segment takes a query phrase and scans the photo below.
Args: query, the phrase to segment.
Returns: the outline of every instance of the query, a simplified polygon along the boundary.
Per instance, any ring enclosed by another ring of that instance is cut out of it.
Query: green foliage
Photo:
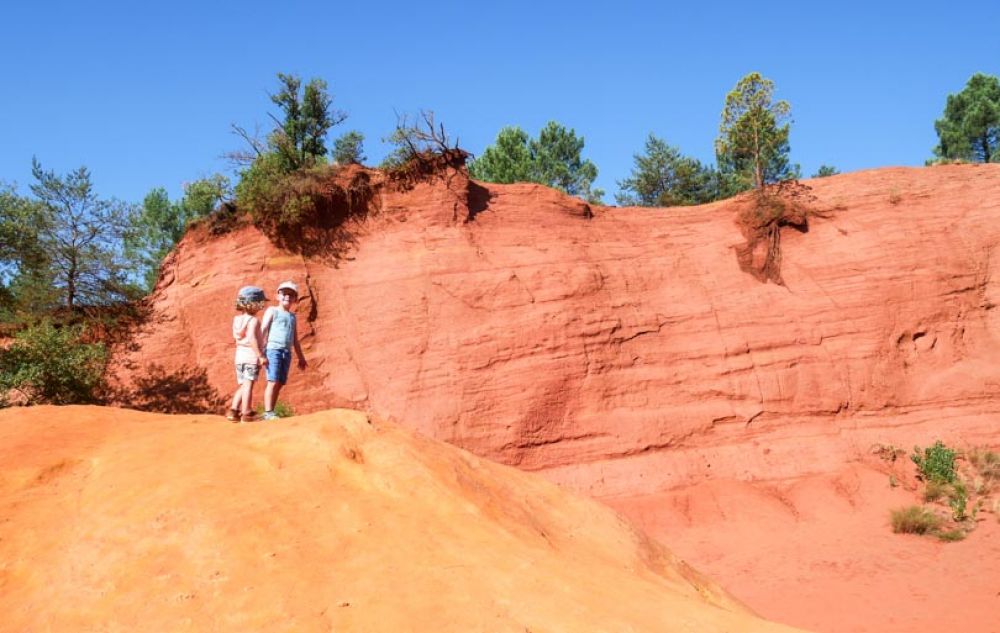
[[[618,183],[621,190],[615,197],[618,205],[633,206],[662,207],[699,204],[718,199],[718,174],[710,167],[704,166],[695,159],[683,156],[678,149],[669,145],[651,133],[646,140],[645,153],[634,155],[635,164],[630,177]]]
[[[538,139],[532,139],[518,127],[505,127],[500,131],[494,144],[486,149],[480,157],[469,164],[469,172],[472,177],[483,181],[503,183],[522,182],[534,182],[546,185],[593,202],[600,202],[604,192],[591,186],[598,176],[598,169],[591,161],[582,159],[582,152],[585,142],[584,137],[577,137],[575,131],[551,120],[540,132]]]
[[[38,243],[48,258],[53,285],[58,290],[60,303],[70,308],[80,305],[100,305],[134,298],[141,293],[129,277],[135,266],[125,258],[124,239],[130,230],[135,211],[128,205],[114,200],[103,200],[94,193],[88,169],[83,166],[62,177],[43,169],[38,160],[33,160],[32,173],[36,180],[31,189],[37,199],[37,212],[33,218],[36,223]]]
[[[790,106],[786,101],[773,101],[774,83],[753,71],[741,79],[726,98],[720,126],[720,134],[715,143],[717,159],[720,171],[730,179],[725,186],[731,191],[738,191],[753,187],[759,189],[769,183],[779,182],[797,177],[797,168],[789,164]]]
[[[322,174],[326,173],[325,158],[327,150],[325,143],[327,131],[347,119],[345,113],[331,109],[332,99],[328,94],[326,81],[313,79],[303,87],[298,76],[279,73],[280,90],[270,98],[281,110],[282,118],[272,117],[277,125],[268,138],[267,147],[262,146],[245,135],[255,153],[248,165],[240,174],[240,180],[235,189],[235,197],[238,208],[249,213],[257,225],[263,228],[280,231],[290,228],[300,229],[317,211],[317,204],[323,193],[320,181]],[[355,148],[360,151],[360,138]]]
[[[145,292],[151,290],[157,281],[160,265],[167,254],[179,241],[192,221],[209,216],[220,202],[231,195],[229,179],[217,173],[209,178],[197,180],[185,185],[185,194],[179,202],[171,202],[164,188],[153,189],[145,198],[140,209],[134,216],[132,229],[125,237],[126,252],[137,261],[143,272]]]
[[[995,76],[975,73],[961,92],[948,96],[943,117],[935,122],[935,129],[939,137],[939,143],[933,150],[937,157],[975,162],[1000,162],[1000,80]]]
[[[37,202],[17,194],[13,187],[0,182],[0,321],[19,321],[25,315],[51,308],[58,300],[58,296],[53,290],[53,278],[50,268],[50,260],[39,237],[39,218],[42,212]]]
[[[215,174],[210,177],[196,180],[184,185],[184,194],[179,204],[180,208],[180,213],[186,224],[199,219],[207,217],[213,213],[221,202],[232,197],[233,193],[232,187],[229,179],[221,174]],[[184,234],[182,230],[176,241]]]
[[[0,394],[12,390],[20,394],[26,404],[65,404],[98,402],[103,383],[103,377],[106,358],[105,347],[99,343],[86,343],[81,340],[82,326],[55,327],[49,320],[16,333],[14,343],[6,350],[0,350]]]
[[[590,160],[583,160],[581,156],[585,141],[583,137],[577,137],[574,130],[569,129],[551,120],[539,133],[539,138],[531,143],[531,148],[538,181],[549,185],[575,196],[579,196],[589,201],[600,202],[603,191],[591,188],[598,175],[597,167]]]
[[[276,403],[273,411],[278,418],[286,418],[293,417],[295,414],[293,408],[286,403],[280,401]],[[255,410],[258,415],[262,415],[264,412],[263,404],[258,404]]]
[[[322,183],[323,175],[330,167],[320,166],[300,169],[291,173],[285,172],[284,159],[277,153],[271,152],[260,155],[243,174],[236,188],[236,198],[239,208],[247,211],[258,226],[283,231],[289,228],[299,228],[317,213],[318,204],[324,193]]]
[[[443,124],[435,122],[434,111],[422,110],[412,121],[407,114],[398,117],[396,126],[393,132],[382,140],[394,146],[394,150],[383,160],[380,167],[388,172],[391,180],[409,186],[419,180],[438,173],[447,168],[457,168],[466,164],[469,154],[458,147],[457,140],[453,146]]]
[[[497,183],[537,182],[532,152],[529,145],[531,137],[518,126],[507,126],[500,130],[493,145],[486,148],[480,156],[469,163],[469,173],[471,177],[481,181]]]
[[[952,510],[954,521],[961,521],[968,518],[967,511],[968,493],[964,482],[960,481],[956,481],[952,486],[949,492],[949,506]]]
[[[332,156],[333,162],[339,165],[356,164],[362,164],[366,159],[363,148],[364,135],[360,131],[352,130],[342,135],[335,140]]]
[[[281,109],[283,117],[269,139],[269,146],[279,157],[283,171],[288,172],[316,165],[327,153],[325,140],[328,130],[346,120],[346,113],[331,109],[332,99],[328,94],[326,81],[313,78],[302,88],[301,79],[297,76],[278,73],[280,90],[270,98]]]
[[[839,170],[832,166],[824,165],[819,166],[817,172],[811,177],[816,178],[826,177],[836,175],[840,173]]]
[[[939,530],[943,520],[931,511],[920,506],[910,506],[891,511],[891,521],[893,532],[897,533],[932,534]]]
[[[949,484],[955,484],[957,477],[955,466],[956,452],[937,440],[934,445],[921,450],[919,446],[914,447],[914,452],[911,456],[911,460],[915,463],[921,476],[925,481]]]

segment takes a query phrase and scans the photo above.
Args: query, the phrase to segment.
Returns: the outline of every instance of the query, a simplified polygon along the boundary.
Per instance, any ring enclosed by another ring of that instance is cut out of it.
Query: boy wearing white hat
[[[307,366],[298,338],[296,316],[291,310],[298,300],[298,288],[292,281],[285,281],[277,287],[277,305],[268,307],[263,317],[261,326],[266,344],[265,352],[267,359],[267,384],[264,396],[264,420],[273,420],[278,417],[274,412],[274,407],[281,389],[287,381],[291,362],[291,353],[293,349],[297,358],[299,370],[305,370]]]

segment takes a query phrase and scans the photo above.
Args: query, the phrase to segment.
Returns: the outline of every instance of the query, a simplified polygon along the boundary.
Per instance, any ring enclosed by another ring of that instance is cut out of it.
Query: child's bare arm
[[[273,317],[273,307],[268,307],[265,311],[262,319],[261,326],[261,333],[262,339],[266,340],[268,333]]]
[[[253,334],[250,338],[250,346],[262,365],[266,365],[267,361],[266,357],[261,348],[260,343],[262,339],[260,326],[260,322],[255,317],[251,317],[251,319],[247,326]]]

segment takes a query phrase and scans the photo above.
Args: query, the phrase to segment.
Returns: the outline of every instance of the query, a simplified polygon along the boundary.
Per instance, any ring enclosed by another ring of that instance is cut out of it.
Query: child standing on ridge
[[[262,322],[262,328],[266,342],[267,370],[268,383],[265,390],[263,420],[273,420],[277,418],[274,408],[281,389],[287,381],[291,360],[291,353],[294,348],[300,370],[306,370],[307,364],[298,341],[296,316],[291,310],[298,298],[298,288],[293,282],[287,281],[280,284],[277,290],[277,305],[269,307],[265,312]]]
[[[255,316],[263,307],[266,297],[263,290],[254,286],[245,286],[239,290],[235,308],[240,313],[233,318],[232,333],[236,343],[235,364],[237,381],[239,386],[233,397],[227,419],[233,422],[248,422],[254,419],[252,404],[253,386],[258,376],[260,364],[267,364],[267,360],[262,351],[262,335],[259,321]]]

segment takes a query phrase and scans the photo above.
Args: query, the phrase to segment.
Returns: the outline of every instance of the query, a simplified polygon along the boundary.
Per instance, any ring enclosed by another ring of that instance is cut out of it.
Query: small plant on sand
[[[288,404],[279,401],[275,405],[274,412],[278,418],[286,418],[293,417],[295,414],[293,408]],[[258,417],[264,413],[263,405],[257,405],[256,410]]]
[[[892,463],[901,457],[905,455],[905,450],[891,444],[885,444],[877,443],[872,445],[870,451],[884,461]]]
[[[927,482],[935,482],[949,484],[955,483],[957,476],[955,466],[956,452],[938,440],[933,446],[925,448],[921,451],[920,447],[914,447],[914,452],[911,456],[911,460],[916,464],[921,478]]]
[[[975,486],[974,486],[976,494],[989,495],[1000,485],[1000,453],[980,447],[975,447],[964,452],[964,456],[974,470]]]
[[[936,536],[941,540],[947,542],[953,542],[960,541],[966,538],[967,532],[960,529],[954,529],[950,530],[937,532]]]
[[[894,533],[933,534],[942,526],[942,519],[932,511],[921,506],[914,505],[893,510],[891,516],[892,529]]]
[[[942,482],[931,481],[927,483],[923,493],[923,500],[926,502],[932,502],[940,500],[948,494],[948,485]]]
[[[943,541],[960,541],[975,528],[977,515],[981,512],[999,512],[1000,504],[990,497],[1000,479],[1000,457],[993,451],[980,447],[970,448],[960,451],[950,448],[939,440],[927,448],[916,447],[910,457],[917,469],[917,478],[924,482],[922,497],[925,503],[933,503],[945,506],[950,510],[950,517],[939,515],[924,507],[915,506],[894,511],[892,517],[893,531],[935,535]]]

